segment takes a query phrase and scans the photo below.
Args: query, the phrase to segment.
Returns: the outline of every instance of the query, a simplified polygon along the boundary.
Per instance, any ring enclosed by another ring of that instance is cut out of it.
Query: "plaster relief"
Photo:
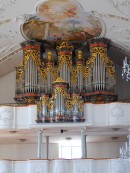
[[[109,123],[115,123],[113,124],[118,123],[116,124],[120,123],[123,124],[121,123],[126,123],[127,122],[126,111],[126,104],[122,104],[116,103],[118,104],[109,104]]]
[[[0,19],[3,19],[4,18],[2,14],[3,12],[7,10],[7,8],[15,4],[17,0],[0,0]]]
[[[8,127],[13,126],[13,118],[14,120],[13,110],[9,108],[5,107],[1,107],[0,110],[0,125],[5,126],[10,126]]]
[[[44,166],[42,164],[38,164],[33,166],[33,170],[32,173],[46,173],[45,169],[44,171]]]
[[[0,161],[0,173],[12,173],[11,165],[12,164],[6,161]]]
[[[116,10],[117,10],[123,14],[128,15],[129,17],[129,13],[130,1],[128,0],[108,0]]]
[[[117,105],[118,106],[113,107],[110,111],[110,115],[115,118],[118,119],[121,117],[124,117],[125,116],[124,111],[124,109]]]
[[[85,160],[78,160],[79,161],[74,164],[74,173],[90,173],[91,171],[90,166],[90,162]]]
[[[119,162],[118,162],[114,164],[113,163],[112,173],[126,173],[125,165],[123,163]]]

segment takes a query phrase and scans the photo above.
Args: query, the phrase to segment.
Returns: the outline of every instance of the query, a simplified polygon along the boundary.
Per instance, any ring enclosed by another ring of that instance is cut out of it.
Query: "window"
[[[61,142],[59,145],[59,158],[71,159],[76,158],[81,158],[81,145],[79,141],[75,141],[71,142],[72,141],[69,141],[65,142]]]

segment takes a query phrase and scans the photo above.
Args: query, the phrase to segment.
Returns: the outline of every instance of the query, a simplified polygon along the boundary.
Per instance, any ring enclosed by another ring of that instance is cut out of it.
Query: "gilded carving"
[[[107,49],[104,47],[95,47],[91,49],[92,56],[91,59],[92,68],[94,65],[94,63],[97,57],[97,55],[101,55],[99,56],[101,57],[103,62],[104,62],[105,65],[107,70],[108,70],[110,76],[114,79],[115,72],[115,68],[113,63],[110,59],[109,61],[109,58],[106,53]]]
[[[66,97],[66,93],[67,94],[64,88],[58,87],[56,87],[54,91],[54,98],[56,98],[58,93],[62,93],[63,96]]]
[[[31,104],[36,102],[36,98],[34,97],[32,97],[28,98],[30,97],[26,98],[25,99],[26,104]]]
[[[82,112],[83,110],[83,104],[84,104],[83,100],[79,100],[78,105],[79,111]]]
[[[54,109],[54,105],[55,106],[53,98],[52,98],[48,104],[48,108],[49,110]]]
[[[70,49],[71,52],[73,50],[73,46],[69,44],[67,43],[69,42],[63,42],[59,45],[61,46],[57,46],[57,50],[66,49],[66,48]]]
[[[65,103],[67,108],[70,110],[72,110],[73,106],[72,101],[71,99],[67,99]]]
[[[85,78],[86,80],[91,73],[91,68],[89,67],[85,67],[83,71],[84,80]]]
[[[39,72],[40,70],[40,74],[42,78],[46,81],[47,79],[47,70],[42,66],[41,65]]]
[[[21,79],[23,75],[24,72],[23,65],[19,65],[16,69],[16,82],[18,83]]]
[[[49,101],[49,97],[45,96],[43,96],[42,95],[41,100],[42,105],[47,105]]]
[[[59,77],[59,73],[58,75],[59,72],[57,68],[54,68],[53,71],[53,73],[52,73],[54,81]]]
[[[32,58],[37,68],[38,68],[38,67],[40,63],[38,58],[39,56],[39,52],[36,50],[27,50],[24,52],[24,56],[23,63],[24,69],[26,69],[27,64],[29,60],[29,58]]]
[[[79,96],[75,95],[73,95],[72,98],[73,101],[71,102],[74,104],[78,104],[78,102]]]
[[[38,101],[37,104],[37,112],[40,113],[41,113],[42,109],[41,101]]]
[[[53,62],[53,57],[52,52],[48,52],[47,55],[47,71],[49,72],[53,70],[54,63]]]
[[[71,81],[72,79],[72,84],[76,84],[77,82],[77,69],[76,68],[72,68],[72,74]]]
[[[70,55],[61,55],[57,58],[59,58],[59,69],[61,69],[64,63],[65,62],[66,62],[70,70],[72,64],[71,63],[71,59],[70,61],[71,57]]]

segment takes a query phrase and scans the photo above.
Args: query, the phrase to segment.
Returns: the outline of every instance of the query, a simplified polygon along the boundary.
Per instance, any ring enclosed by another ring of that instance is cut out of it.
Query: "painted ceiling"
[[[0,76],[5,74],[14,69],[17,64],[22,56],[21,52],[21,43],[27,40],[40,40],[52,42],[59,42],[63,40],[71,41],[73,42],[77,41],[81,41],[85,42],[92,38],[104,37],[110,39],[111,43],[116,49],[116,51],[121,50],[124,53],[120,56],[129,56],[130,48],[130,0],[91,0],[38,0],[27,0],[29,1],[21,0],[0,0]],[[118,56],[118,54],[115,55]]]

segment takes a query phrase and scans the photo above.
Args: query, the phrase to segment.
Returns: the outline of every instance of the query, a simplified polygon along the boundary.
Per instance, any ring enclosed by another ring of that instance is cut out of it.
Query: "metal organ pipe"
[[[30,58],[30,70],[29,81],[30,87],[29,85],[30,91],[31,94],[32,90],[32,58]]]
[[[60,115],[62,115],[62,94],[60,92]]]
[[[83,75],[81,69],[78,73],[78,88],[81,93],[83,86]]]
[[[95,90],[99,90],[99,76],[100,78],[99,73],[99,54],[98,54],[96,59],[97,65],[97,82],[96,80],[97,89]]]
[[[99,85],[98,90],[101,90],[101,68],[100,55],[98,55],[98,87]]]
[[[29,65],[29,91],[31,94],[32,90],[32,67],[33,69],[32,62],[32,58],[30,58]]]
[[[37,90],[37,83],[38,85],[37,80],[37,70],[35,66],[35,64],[32,58],[30,58],[27,64],[25,72],[25,92],[30,93],[38,91]]]
[[[28,71],[29,76],[28,83],[28,91],[30,94],[30,76],[31,78],[30,71],[30,59],[32,58],[29,58],[29,63],[28,61],[29,68],[28,69],[29,73]]]
[[[27,87],[26,85],[27,89],[27,92],[29,92],[29,62],[28,60],[27,69]]]
[[[35,65],[34,61],[32,61],[32,83],[33,91],[31,92],[37,92],[37,83],[38,85],[37,80],[37,69]]]
[[[71,81],[70,80],[70,70],[65,60],[62,67],[60,70],[60,77],[64,80],[68,82],[70,86]]]
[[[30,64],[28,60],[28,82],[27,86],[28,94],[30,91],[30,87],[29,89],[30,82],[29,84],[30,80]]]
[[[105,88],[105,81],[106,83],[105,79],[105,75],[106,77],[105,72],[105,65],[103,61],[102,62],[103,75],[103,91]]]
[[[105,86],[105,66],[103,62],[100,54],[98,54],[95,60],[93,68],[93,80],[94,88],[95,92],[97,90],[104,90]],[[89,82],[87,83],[90,83],[90,79],[91,79],[89,75],[87,82],[88,80]]]
[[[98,57],[97,55],[96,62],[96,90],[98,90]]]
[[[93,67],[93,78],[94,90],[96,90],[96,62],[95,60]]]
[[[98,56],[99,65],[98,68],[98,73],[99,77],[98,82],[99,80],[99,90],[103,90],[101,88],[101,75],[102,71],[101,66],[101,62],[100,53]]]
[[[103,64],[103,91],[105,89],[106,79],[106,72],[105,74],[106,70],[104,62]]]
[[[57,116],[59,108],[60,104],[59,106],[60,101],[59,97],[59,93],[58,92],[56,99],[55,103],[56,101],[55,106],[55,110]]]
[[[51,89],[51,85],[52,81],[51,76],[50,70],[47,76],[47,89],[50,94]]]
[[[95,90],[97,90],[97,59],[96,57],[95,64]]]
[[[35,80],[34,71],[34,61],[32,61],[32,68],[33,66],[32,71],[32,91],[34,94],[34,78]]]
[[[102,87],[103,83],[103,79],[102,76],[103,78],[102,73],[102,69],[103,71],[102,66],[102,60],[100,55],[100,72],[101,70],[100,75],[100,90],[103,90],[103,85]]]
[[[61,93],[58,93],[58,102],[59,100],[58,105],[58,113],[60,113],[61,109]]]
[[[28,68],[26,66],[25,73],[25,92],[27,92],[27,77],[28,73],[27,72]]]
[[[92,78],[90,73],[89,75],[85,81],[85,84],[86,92],[88,92],[92,90],[92,86],[91,79]]]

